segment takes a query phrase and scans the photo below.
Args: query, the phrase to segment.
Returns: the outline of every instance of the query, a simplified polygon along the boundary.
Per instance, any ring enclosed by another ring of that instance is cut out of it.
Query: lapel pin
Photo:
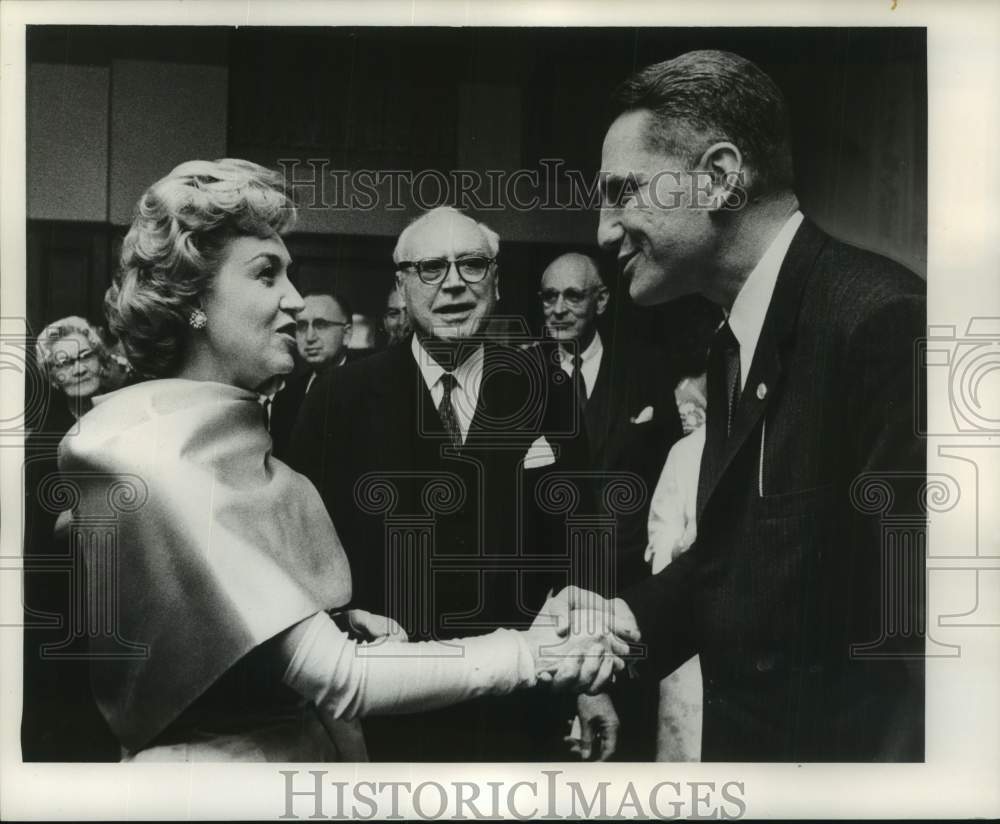
[[[767,394],[767,386],[763,383],[759,383],[756,389],[756,395],[759,400],[764,400]]]

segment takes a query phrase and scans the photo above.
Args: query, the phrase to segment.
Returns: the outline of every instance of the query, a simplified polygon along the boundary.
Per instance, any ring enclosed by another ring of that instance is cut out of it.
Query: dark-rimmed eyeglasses
[[[469,255],[454,259],[438,258],[429,258],[416,261],[401,261],[396,265],[399,271],[410,273],[415,271],[422,282],[428,285],[433,285],[439,283],[446,278],[453,263],[462,279],[469,284],[479,283],[484,279],[497,259],[478,255]]]
[[[544,306],[551,306],[555,304],[561,295],[565,304],[574,308],[579,308],[584,302],[594,291],[601,287],[591,287],[586,289],[567,288],[566,290],[560,291],[553,288],[539,290],[538,295]]]

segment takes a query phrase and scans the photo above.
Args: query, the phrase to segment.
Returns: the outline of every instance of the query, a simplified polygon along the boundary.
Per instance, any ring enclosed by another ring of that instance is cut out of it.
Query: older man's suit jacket
[[[925,283],[891,261],[832,240],[806,220],[797,232],[782,266],[729,438],[705,449],[699,495],[698,538],[694,546],[660,573],[625,593],[651,652],[650,666],[656,675],[670,671],[694,653],[700,654],[704,686],[703,759],[708,760],[791,761],[921,760],[923,756],[924,513],[919,504],[925,471],[925,444],[916,434],[916,410],[923,406],[914,345],[925,329]],[[710,385],[708,435],[726,404],[714,402]]]
[[[573,498],[562,484],[546,485],[559,471],[581,469],[587,452],[568,384],[556,384],[538,352],[487,344],[479,402],[464,446],[452,448],[409,346],[401,345],[323,376],[307,395],[292,444],[291,463],[317,484],[347,551],[356,585],[353,605],[396,617],[415,640],[477,635],[502,627],[527,627],[549,592],[571,580],[565,519]],[[500,699],[481,699],[440,711],[365,723],[371,754],[375,760],[521,760],[547,757],[545,739],[557,738],[557,712],[544,694],[519,694]]]

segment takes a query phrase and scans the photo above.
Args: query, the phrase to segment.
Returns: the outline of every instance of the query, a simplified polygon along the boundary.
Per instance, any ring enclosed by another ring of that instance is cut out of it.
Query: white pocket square
[[[654,410],[652,406],[645,406],[637,416],[630,418],[630,422],[634,424],[641,424],[652,420],[654,416]]]
[[[528,449],[525,455],[523,463],[525,469],[534,469],[550,465],[555,462],[555,455],[547,439],[542,435],[535,440]]]

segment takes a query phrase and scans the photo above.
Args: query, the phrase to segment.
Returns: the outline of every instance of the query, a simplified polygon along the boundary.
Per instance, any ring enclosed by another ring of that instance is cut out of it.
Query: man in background
[[[648,570],[642,558],[646,545],[646,523],[650,497],[671,445],[681,437],[682,429],[674,394],[674,379],[664,367],[666,355],[657,348],[630,339],[619,329],[604,337],[597,324],[609,307],[609,294],[593,258],[577,253],[568,253],[554,260],[543,273],[539,292],[546,335],[558,344],[557,358],[571,383],[585,423],[589,452],[589,468],[594,470],[594,500],[601,502],[608,484],[618,472],[629,476],[628,481],[637,484],[642,504],[617,518],[616,587],[628,587],[645,576]]]
[[[296,318],[296,341],[299,355],[307,368],[305,372],[289,379],[271,401],[269,425],[273,443],[273,455],[285,459],[299,410],[305,396],[310,390],[318,376],[326,371],[341,366],[354,356],[349,348],[352,332],[352,310],[346,298],[328,289],[312,289],[303,295],[304,308]]]
[[[403,295],[396,283],[394,283],[388,294],[386,301],[386,307],[382,317],[382,325],[387,341],[387,345],[394,345],[406,341],[412,332]]]
[[[597,325],[609,308],[609,293],[593,257],[571,252],[557,258],[543,271],[539,293],[546,335],[557,344],[557,360],[572,384],[586,429],[593,498],[602,514],[615,516],[614,580],[606,584],[604,595],[616,595],[650,574],[643,557],[647,544],[646,525],[652,493],[671,446],[681,437],[682,429],[664,352],[625,338],[619,329],[604,337]],[[611,691],[614,707],[607,698],[582,697],[578,700],[583,756],[609,757],[613,748],[616,760],[652,761],[656,752],[658,686],[649,680],[629,684],[622,678],[617,689]],[[608,500],[621,502],[618,496],[605,494],[623,482],[631,488],[629,505],[608,511]]]

